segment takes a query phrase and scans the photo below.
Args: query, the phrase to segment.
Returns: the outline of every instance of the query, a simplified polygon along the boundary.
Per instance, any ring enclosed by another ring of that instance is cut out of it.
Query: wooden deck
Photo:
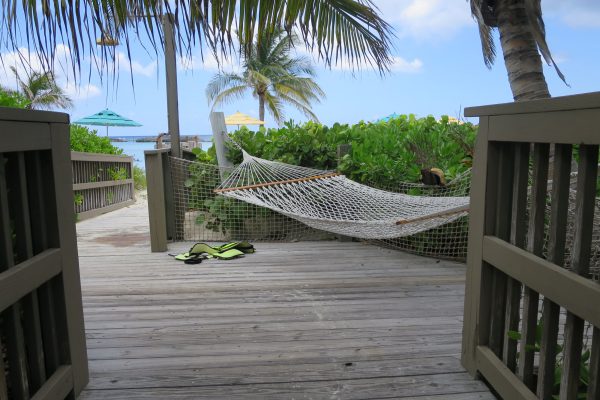
[[[150,253],[145,203],[141,203],[78,224],[79,248],[91,381],[80,399],[385,399],[454,400],[495,399],[482,382],[473,380],[459,363],[465,271],[465,265],[414,256],[360,243],[323,242],[307,243],[259,243],[257,253],[235,261],[208,261],[198,265],[185,265],[174,260],[165,253]],[[171,246],[172,253],[188,249],[190,244],[179,243]]]

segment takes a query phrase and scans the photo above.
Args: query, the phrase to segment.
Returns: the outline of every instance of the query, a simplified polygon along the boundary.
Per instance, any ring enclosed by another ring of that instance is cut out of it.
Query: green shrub
[[[122,167],[118,168],[114,167],[110,167],[107,171],[112,181],[113,180],[124,180],[128,178],[127,170],[126,169]]]
[[[70,136],[71,150],[73,151],[94,153],[111,154],[119,155],[122,154],[123,150],[111,144],[110,139],[107,137],[98,136],[96,131],[80,125],[71,124],[70,129]]]
[[[21,93],[8,89],[0,87],[0,106],[5,107],[22,108],[26,108],[29,102]]]
[[[297,165],[327,170],[337,169],[355,181],[386,189],[398,188],[402,182],[419,182],[421,175],[421,168],[442,168],[448,181],[468,170],[471,166],[476,128],[471,123],[457,124],[444,117],[439,121],[431,116],[419,119],[412,115],[404,115],[385,123],[359,123],[354,125],[338,124],[329,127],[313,122],[300,125],[289,122],[279,129],[261,129],[255,132],[243,127],[231,135],[249,154],[262,158]],[[211,191],[219,182],[218,170],[195,165],[190,168],[190,177],[186,182],[187,189],[191,191],[190,197],[198,201],[192,207],[207,213],[199,218],[198,223],[207,222],[208,229],[225,231],[239,229],[238,225],[243,223],[247,207],[235,207],[236,202],[215,196]],[[214,145],[206,151],[193,149],[198,161],[202,163],[217,164]],[[238,165],[242,160],[241,151],[235,146],[229,145],[228,158]],[[340,144],[352,144],[352,151],[338,162],[337,149]]]
[[[141,167],[135,166],[134,165],[133,176],[134,182],[134,186],[136,190],[142,190],[146,189],[147,185],[146,177],[145,172]]]
[[[321,169],[337,169],[353,180],[381,187],[393,187],[402,182],[419,182],[422,168],[438,168],[444,171],[446,178],[450,180],[471,167],[471,161],[476,133],[476,127],[469,123],[459,124],[450,121],[445,117],[438,121],[431,116],[419,119],[412,115],[402,115],[388,122],[374,123],[361,122],[355,125],[335,124],[330,127],[311,122],[300,125],[289,122],[279,129],[261,129],[255,132],[244,128],[232,133],[232,137],[250,154],[265,159],[279,161],[290,164]],[[202,162],[217,164],[213,145],[208,151],[196,150],[197,159]],[[340,144],[352,144],[351,154],[345,155],[338,165],[337,149]],[[236,164],[242,161],[241,151],[231,145],[227,156]]]

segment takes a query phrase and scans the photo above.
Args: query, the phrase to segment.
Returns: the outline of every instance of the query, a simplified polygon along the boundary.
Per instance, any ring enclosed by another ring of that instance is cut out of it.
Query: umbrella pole
[[[108,124],[106,127],[106,137],[108,137]]]

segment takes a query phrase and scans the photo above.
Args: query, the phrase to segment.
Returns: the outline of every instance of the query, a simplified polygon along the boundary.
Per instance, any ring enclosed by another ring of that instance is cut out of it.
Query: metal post
[[[220,168],[221,167],[232,168],[233,164],[227,157],[225,145],[225,137],[224,137],[227,133],[224,116],[223,112],[211,112],[210,119],[218,164]],[[223,178],[224,172],[222,168],[220,170],[221,178]]]
[[[174,14],[166,14],[162,18],[165,43],[165,60],[166,82],[167,105],[168,113],[168,132],[170,136],[171,144],[171,154],[175,157],[181,158],[179,122],[178,103],[177,78],[174,31],[173,24]]]

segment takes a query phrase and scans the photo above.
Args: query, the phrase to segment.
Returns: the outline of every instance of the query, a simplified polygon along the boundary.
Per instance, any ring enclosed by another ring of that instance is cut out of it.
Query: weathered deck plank
[[[78,224],[80,262],[91,380],[81,399],[309,399],[373,399],[394,398],[428,400],[495,399],[484,384],[469,377],[459,363],[464,287],[464,265],[424,258],[358,243],[323,242],[307,243],[258,243],[258,253],[233,261],[207,261],[199,265],[187,265],[175,261],[165,253],[150,253],[145,203],[140,203]],[[172,244],[171,252],[185,251],[190,244]]]

